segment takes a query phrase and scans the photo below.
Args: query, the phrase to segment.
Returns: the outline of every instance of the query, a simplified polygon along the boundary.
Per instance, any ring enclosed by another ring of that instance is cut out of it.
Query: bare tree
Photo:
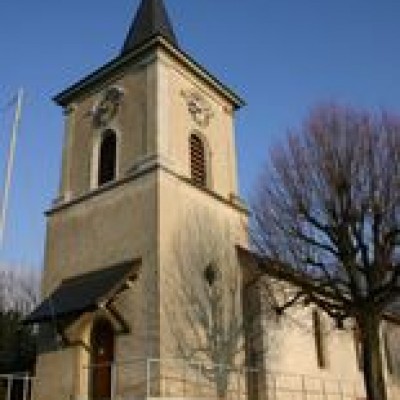
[[[5,311],[13,310],[23,315],[25,315],[31,311],[38,303],[40,295],[40,273],[38,270],[24,266],[7,266],[1,267],[0,265],[0,310]]]
[[[167,308],[173,334],[177,339],[177,349],[179,356],[198,369],[197,361],[205,365],[201,370],[202,375],[215,387],[219,399],[226,398],[231,378],[238,373],[238,367],[245,365],[245,344],[249,334],[254,334],[257,314],[243,313],[241,272],[236,253],[234,233],[228,223],[220,223],[205,211],[196,211],[189,215],[186,222],[177,233],[174,242],[174,256],[178,278],[174,281],[174,302]]]
[[[259,183],[253,205],[255,221],[252,237],[257,250],[261,256],[258,264],[260,271],[293,284],[298,288],[284,308],[302,299],[315,304],[340,323],[347,318],[355,319],[361,334],[365,382],[368,399],[373,400],[385,400],[386,394],[383,373],[379,326],[388,306],[397,300],[400,292],[400,119],[383,113],[379,116],[356,110],[334,106],[316,108],[301,131],[290,133],[286,142],[275,149]]]
[[[32,371],[34,366],[36,349],[35,336],[31,327],[23,326],[21,322],[23,318],[34,308],[38,301],[39,297],[39,271],[24,267],[0,268],[0,373],[8,373]]]

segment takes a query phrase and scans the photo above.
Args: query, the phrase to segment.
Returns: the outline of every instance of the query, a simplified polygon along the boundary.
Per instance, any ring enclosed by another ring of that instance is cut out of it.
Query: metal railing
[[[31,400],[32,386],[33,377],[26,373],[19,374],[14,374],[0,375],[0,400]]]
[[[230,366],[219,364],[211,364],[206,362],[192,361],[188,361],[176,359],[149,359],[147,362],[147,397],[153,397],[174,398],[178,397],[183,398],[202,398],[213,399],[218,397],[218,380],[221,386],[226,386],[224,392],[224,399],[228,400],[233,399],[237,400],[249,398],[248,387],[246,383],[247,375],[258,373],[256,369]],[[155,381],[159,385],[153,385]],[[227,384],[222,383],[225,379]]]
[[[247,399],[246,384],[246,374],[255,373],[256,369],[227,367],[226,365],[220,365],[201,362],[192,362],[176,359],[161,359],[151,358],[149,359],[137,359],[104,364],[90,365],[83,368],[88,372],[88,383],[100,371],[107,370],[111,379],[110,383],[111,399],[118,399],[131,398],[135,396],[151,398],[216,398],[216,376],[230,375],[226,387],[226,399]]]
[[[227,400],[245,400],[249,399],[276,400],[365,400],[365,395],[362,380],[356,382],[339,379],[329,379],[301,374],[294,374],[243,367],[236,367],[199,362],[190,362],[174,359],[159,359],[153,358],[119,362],[107,365],[111,369],[111,400],[118,400],[129,399],[135,396],[151,398],[193,398],[216,399],[222,397]],[[217,388],[217,379],[227,379],[223,397]],[[93,374],[96,369],[107,367],[103,365],[85,367]],[[393,397],[389,400],[398,400],[398,397]]]
[[[266,388],[267,398],[273,400],[360,400],[365,399],[365,392],[361,381],[353,381],[341,379],[333,379],[311,376],[303,374],[294,374],[271,372],[266,372]]]
[[[90,387],[82,389],[88,391],[88,393],[81,393],[78,397],[81,399],[87,399],[95,396],[91,392],[93,389],[93,380],[96,376],[96,374],[103,375],[109,375],[110,379],[109,386],[111,400],[128,398],[131,396],[139,396],[144,397],[147,393],[147,383],[150,379],[150,373],[152,372],[147,373],[148,369],[148,360],[143,358],[134,358],[129,360],[110,363],[94,364],[83,367],[83,374],[87,374],[87,382]]]
[[[85,366],[82,373],[86,374],[88,383],[99,370],[108,370],[110,381],[110,394],[105,397],[114,400],[130,400],[134,398],[195,399],[256,400],[366,400],[362,379],[355,381],[340,379],[329,379],[307,375],[264,370],[244,367],[236,367],[199,362],[189,362],[177,359],[150,359],[138,358],[112,363]],[[0,400],[32,400],[32,385],[35,379],[25,373],[15,375],[0,375]],[[400,385],[391,382],[388,388],[388,400],[400,400]],[[93,398],[89,388],[85,386],[79,394],[71,394],[71,398],[85,400]],[[218,392],[216,379],[228,378],[223,396]]]

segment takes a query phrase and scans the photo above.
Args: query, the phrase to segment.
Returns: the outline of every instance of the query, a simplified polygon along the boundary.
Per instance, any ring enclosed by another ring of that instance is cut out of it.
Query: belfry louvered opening
[[[196,185],[203,187],[207,186],[207,179],[206,158],[205,147],[203,142],[199,135],[195,134],[191,134],[190,139],[190,158],[191,176],[192,182]]]

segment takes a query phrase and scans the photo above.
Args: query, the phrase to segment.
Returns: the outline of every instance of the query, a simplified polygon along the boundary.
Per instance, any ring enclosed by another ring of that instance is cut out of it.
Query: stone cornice
[[[200,187],[194,184],[189,178],[178,173],[168,166],[168,162],[162,158],[155,156],[149,156],[133,167],[126,176],[118,180],[106,184],[77,197],[68,200],[58,199],[54,202],[53,207],[45,212],[45,216],[51,216],[60,211],[74,206],[116,188],[122,186],[138,179],[141,177],[158,170],[162,170],[180,181],[189,185],[196,190],[198,190],[210,196],[219,202],[224,204],[248,216],[250,211],[239,197],[233,195],[228,199],[209,189]]]

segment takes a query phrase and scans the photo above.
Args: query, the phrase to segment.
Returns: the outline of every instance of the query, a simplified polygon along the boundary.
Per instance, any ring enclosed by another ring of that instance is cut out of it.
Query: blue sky
[[[248,105],[238,113],[236,138],[238,150],[240,186],[243,198],[248,198],[272,145],[285,137],[288,128],[299,126],[311,107],[321,102],[335,102],[376,110],[384,108],[400,114],[400,0],[165,0],[181,47],[245,99]],[[17,153],[4,248],[0,251],[0,262],[40,267],[43,261],[45,226],[44,212],[50,205],[57,192],[61,159],[61,144],[63,133],[63,119],[61,111],[51,100],[54,95],[118,54],[138,4],[138,0],[83,0],[55,1],[3,0],[0,5],[0,109],[21,85],[25,88],[26,95]],[[10,113],[0,113],[0,168],[4,163],[6,127],[10,120]]]

